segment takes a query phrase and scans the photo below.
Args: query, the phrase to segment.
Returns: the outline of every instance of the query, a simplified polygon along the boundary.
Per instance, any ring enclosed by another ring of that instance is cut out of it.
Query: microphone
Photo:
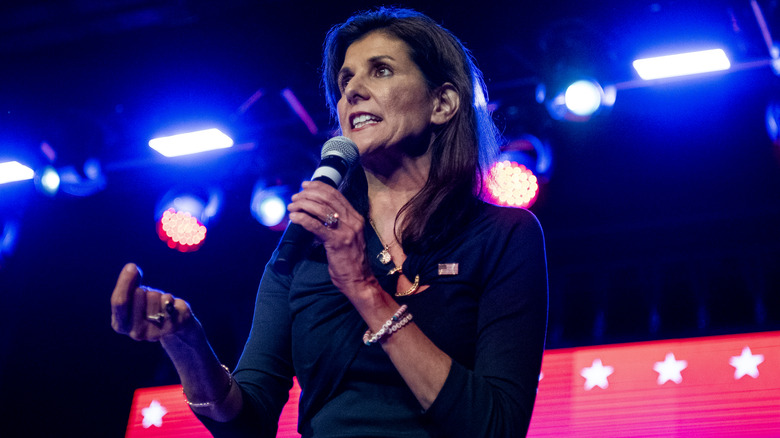
[[[315,171],[312,177],[312,181],[321,181],[337,189],[347,171],[358,159],[358,149],[356,144],[348,138],[343,136],[338,136],[325,141],[321,151],[321,161],[319,166]],[[310,246],[314,236],[299,224],[290,223],[284,233],[279,243],[276,257],[272,266],[279,272],[286,275],[290,273],[295,265],[301,260],[306,249]]]

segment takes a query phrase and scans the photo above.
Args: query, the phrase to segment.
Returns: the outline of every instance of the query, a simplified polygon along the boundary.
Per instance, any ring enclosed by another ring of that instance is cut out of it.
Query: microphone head
[[[349,167],[357,161],[359,154],[357,146],[352,140],[344,136],[338,136],[329,139],[324,144],[321,151],[321,158],[323,159],[327,156],[336,155],[347,161]]]

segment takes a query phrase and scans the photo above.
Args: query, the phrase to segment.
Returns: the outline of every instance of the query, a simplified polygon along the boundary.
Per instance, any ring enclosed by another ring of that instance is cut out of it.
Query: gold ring
[[[149,321],[153,323],[157,326],[159,327],[160,326],[164,323],[166,316],[164,313],[160,312],[158,313],[153,315],[149,315],[145,318]]]

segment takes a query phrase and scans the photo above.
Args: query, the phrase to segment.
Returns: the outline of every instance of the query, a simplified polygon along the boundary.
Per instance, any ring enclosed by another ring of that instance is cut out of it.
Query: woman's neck
[[[363,164],[366,176],[369,204],[369,217],[373,220],[381,235],[388,240],[395,234],[394,225],[400,209],[414,196],[421,190],[427,181],[430,168],[430,154],[427,153],[416,157],[403,156],[395,160],[383,160],[373,166],[371,162]]]

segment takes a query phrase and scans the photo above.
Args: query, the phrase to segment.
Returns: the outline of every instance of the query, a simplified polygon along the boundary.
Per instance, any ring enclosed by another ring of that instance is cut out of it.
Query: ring
[[[149,321],[153,323],[159,327],[160,326],[164,323],[166,316],[164,313],[160,312],[158,313],[153,315],[149,315],[145,318]]]
[[[168,301],[164,306],[167,313],[172,316],[176,316],[177,310],[175,309],[173,301]]]
[[[338,213],[332,212],[334,213],[329,214],[326,219],[324,223],[323,221],[323,226],[329,229],[333,229],[337,228],[339,221],[339,217]]]

